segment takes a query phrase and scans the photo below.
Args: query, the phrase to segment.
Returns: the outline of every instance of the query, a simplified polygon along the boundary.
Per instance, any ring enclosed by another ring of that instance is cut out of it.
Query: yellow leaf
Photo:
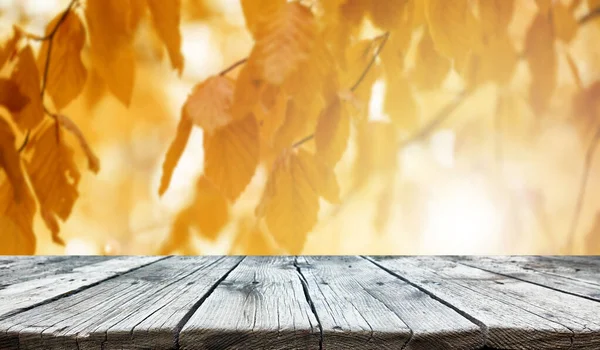
[[[244,119],[233,122],[217,130],[211,135],[204,135],[204,152],[205,156],[204,171],[205,176],[231,201],[235,201],[251,180],[256,170],[259,159],[259,132],[257,123],[253,115],[249,115]]]
[[[309,58],[316,36],[316,24],[312,12],[306,7],[296,2],[285,4],[279,11],[275,12],[263,23],[257,29],[254,59],[264,80],[275,85],[279,85],[285,80],[287,76],[297,68],[299,63]]]
[[[275,255],[279,252],[272,239],[256,224],[256,219],[251,216],[249,217],[242,217],[238,222],[236,229],[236,235],[228,254],[233,255]]]
[[[232,107],[232,115],[235,120],[239,120],[248,116],[248,114],[252,112],[259,100],[264,83],[259,77],[258,69],[255,64],[251,54],[246,65],[240,71],[235,84]]]
[[[527,33],[525,41],[525,52],[532,78],[530,89],[530,102],[534,110],[538,115],[544,112],[556,86],[557,74],[557,62],[552,24],[547,16],[540,13],[535,18]]]
[[[100,169],[100,161],[91,148],[82,132],[77,125],[70,119],[64,115],[56,115],[56,118],[60,125],[73,134],[78,141],[81,147],[85,154],[88,161],[88,166],[89,170],[95,173],[98,173]]]
[[[535,0],[539,10],[540,14],[545,15],[547,15],[551,9],[554,1],[552,0]]]
[[[446,78],[451,68],[451,62],[445,57],[439,54],[435,48],[429,32],[426,29],[417,47],[415,63],[416,63],[411,75],[412,80],[417,88],[424,90],[433,90],[438,88]]]
[[[180,31],[181,11],[181,0],[148,0],[148,4],[154,25],[160,38],[167,48],[172,66],[181,75],[184,65],[184,58],[181,52],[181,35]]]
[[[80,174],[73,157],[73,151],[64,141],[64,136],[61,130],[57,130],[56,123],[45,123],[28,145],[28,149],[33,149],[31,160],[27,167],[30,179],[40,206],[42,217],[47,227],[51,230],[54,241],[59,244],[63,242],[58,235],[60,229],[57,218],[65,221],[70,215],[73,207],[79,195],[77,187],[80,179]]]
[[[11,80],[16,83],[21,93],[29,98],[29,102],[19,113],[13,113],[13,118],[21,130],[26,130],[35,128],[42,120],[44,116],[44,112],[41,97],[40,78],[31,47],[28,45],[19,52],[16,66],[11,76]]]
[[[34,199],[29,189],[25,188],[25,192],[21,201],[17,202],[14,198],[12,187],[0,170],[0,231],[2,239],[0,246],[0,255],[31,255],[35,253],[36,245],[36,241],[33,229],[33,221],[36,208]]]
[[[0,118],[0,168],[4,169],[8,180],[12,186],[14,195],[14,200],[19,203],[25,197],[28,190],[21,164],[20,156],[15,146],[15,136],[9,124],[4,119]]]
[[[480,54],[472,53],[463,73],[468,83],[472,87],[479,84],[491,81],[503,85],[508,84],[512,78],[519,59],[515,48],[510,38],[505,32],[496,36],[491,36],[484,42],[484,48]]]
[[[66,16],[58,28],[52,42],[52,50],[49,58],[48,55],[49,41],[43,41],[38,58],[38,66],[40,71],[44,71],[48,58],[49,63],[46,87],[48,93],[52,98],[57,109],[62,109],[81,93],[85,84],[87,77],[87,72],[81,60],[81,52],[85,43],[86,37],[85,29],[78,15],[74,12],[70,11]],[[62,12],[50,22],[46,28],[46,36],[52,32],[63,16]]]
[[[226,198],[223,195],[210,181],[201,175],[196,184],[196,192],[194,200],[190,206],[190,210],[192,214],[191,226],[197,228],[204,237],[211,239],[215,239],[217,235],[226,224],[229,218],[229,205]]]
[[[575,36],[579,27],[579,25],[573,13],[569,10],[568,6],[559,1],[554,4],[552,8],[552,17],[554,24],[554,32],[557,38],[567,43],[569,43]]]
[[[407,0],[378,0],[374,1],[370,1],[369,13],[372,20],[375,25],[385,30],[401,29],[397,26],[404,13]]]
[[[139,6],[142,2],[134,0],[87,0],[85,13],[89,31],[91,60],[100,77],[105,81],[109,90],[125,106],[129,106],[131,101],[135,77],[135,55],[132,45],[134,33],[139,20],[140,12]]]
[[[469,51],[477,48],[476,37],[477,30],[476,21],[471,8],[469,0],[457,0],[453,1],[441,0],[425,0],[425,9],[429,30],[437,50],[444,55],[455,60],[460,67],[466,58]]]
[[[163,170],[159,192],[159,196],[162,196],[168,189],[172,176],[174,170],[177,165],[182,154],[186,146],[192,130],[193,124],[189,116],[185,114],[185,106],[182,111],[181,118],[178,125],[176,135],[167,152],[163,165]]]
[[[19,91],[19,87],[14,81],[4,78],[0,78],[0,106],[4,107],[9,111],[13,113],[20,112],[29,102],[29,98],[25,96]]]
[[[350,133],[350,120],[342,103],[338,97],[335,97],[326,107],[322,112],[318,120],[315,132],[316,156],[326,164],[333,167],[338,163],[346,149]]]
[[[479,0],[478,3],[479,9],[479,13],[484,33],[494,35],[498,35],[506,32],[507,28],[513,17],[515,4],[515,0]]]
[[[254,110],[256,117],[260,127],[260,132],[261,138],[267,145],[272,146],[275,135],[285,120],[287,106],[288,104],[288,96],[281,88],[271,85],[266,85],[262,92],[261,101],[256,106]]]
[[[398,127],[405,130],[413,130],[418,124],[417,104],[410,85],[407,79],[400,75],[388,74],[386,76],[386,90],[384,100],[384,110],[389,116],[391,121]]]
[[[285,5],[286,0],[241,0],[241,4],[245,19],[247,28],[253,35],[256,39],[257,29],[266,21],[267,21]]]
[[[4,43],[0,45],[0,70],[4,65],[15,52],[16,50],[17,44],[21,37],[21,32],[13,28],[12,34]]]
[[[285,152],[276,162],[270,174],[260,203],[256,211],[257,217],[264,217],[269,230],[277,243],[290,254],[301,254],[308,232],[316,225],[319,208],[319,192],[316,186],[319,181],[313,158],[307,151],[301,149],[296,151],[292,150]]]
[[[217,129],[226,125],[232,121],[231,109],[235,86],[234,81],[227,77],[223,76],[214,76],[195,86],[192,93],[188,98],[184,106],[185,114],[191,119],[193,123],[199,126],[206,132],[211,134]]]

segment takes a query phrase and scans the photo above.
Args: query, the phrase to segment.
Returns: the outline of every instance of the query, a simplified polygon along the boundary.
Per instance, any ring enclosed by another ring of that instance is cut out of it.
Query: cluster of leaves
[[[163,254],[185,247],[192,227],[211,239],[216,238],[230,220],[230,209],[261,169],[267,174],[262,194],[256,201],[254,218],[244,218],[239,224],[241,232],[234,244],[244,246],[247,240],[258,240],[263,247],[274,246],[287,253],[302,253],[308,234],[317,223],[322,200],[339,205],[342,191],[335,171],[355,130],[356,155],[352,188],[359,188],[376,177],[391,187],[396,177],[398,148],[425,137],[475,91],[489,84],[497,87],[497,114],[507,113],[516,93],[512,82],[520,62],[525,61],[530,78],[527,108],[540,117],[548,110],[557,86],[559,57],[564,54],[580,90],[573,103],[576,114],[596,113],[598,83],[584,86],[567,48],[582,27],[599,13],[600,3],[596,0],[587,0],[588,15],[578,19],[575,14],[584,1],[535,0],[536,11],[519,44],[509,28],[524,2],[512,0],[241,0],[246,26],[254,42],[248,57],[195,85],[183,106],[176,134],[165,156],[159,194],[165,194],[194,127],[203,130],[204,172],[197,181],[195,199],[176,217],[173,232],[163,247]],[[73,151],[63,140],[63,130],[76,135],[89,159],[90,169],[97,171],[99,164],[76,125],[63,115],[49,111],[48,102],[59,112],[81,93],[89,71],[94,73],[124,106],[130,103],[135,79],[134,36],[143,18],[149,14],[157,35],[167,49],[172,68],[182,73],[180,0],[87,0],[80,5],[76,0],[49,24],[45,37],[34,36],[15,27],[14,35],[0,49],[0,66],[8,65],[11,75],[0,81],[0,104],[10,112],[10,118],[0,119],[0,163],[8,178],[0,183],[0,233],[15,239],[7,251],[29,253],[34,251],[32,224],[37,202],[43,218],[59,242],[57,219],[66,220],[78,195],[79,170],[73,160]],[[439,89],[451,74],[461,79],[464,91],[435,117],[422,124],[422,96]],[[386,83],[383,109],[390,122],[367,119],[365,107],[370,100],[375,81]],[[383,227],[388,217],[393,195],[385,189],[380,196],[376,227]],[[43,42],[36,59],[29,42],[33,40]],[[364,38],[365,22],[373,25],[373,36]],[[18,136],[26,139],[24,148],[16,145]]]
[[[91,71],[119,101],[126,105],[130,104],[135,77],[135,58],[133,54],[133,39],[139,24],[146,16],[150,16],[157,34],[167,48],[173,68],[180,72],[183,68],[183,57],[180,51],[181,37],[179,30],[180,14],[180,1],[144,0],[86,0],[84,4],[73,0],[66,9],[55,17],[48,25],[44,36],[31,34],[15,25],[9,38],[0,48],[0,66],[5,74],[0,80],[0,104],[8,113],[0,114],[0,166],[4,171],[0,173],[0,231],[2,240],[0,254],[34,254],[36,245],[33,224],[37,209],[56,243],[63,244],[59,234],[59,221],[68,219],[79,195],[78,186],[81,174],[74,158],[74,151],[65,138],[67,133],[74,136],[87,158],[89,170],[95,173],[99,172],[100,164],[77,125],[69,117],[59,113],[82,93]],[[42,42],[36,55],[31,42]]]

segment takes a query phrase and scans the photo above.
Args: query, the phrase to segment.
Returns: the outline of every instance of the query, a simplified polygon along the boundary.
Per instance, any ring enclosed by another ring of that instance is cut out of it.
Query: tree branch
[[[374,38],[373,41],[376,41],[380,39],[380,38],[383,39],[381,43],[378,47],[371,60],[367,66],[366,66],[361,75],[350,89],[350,91],[354,92],[358,87],[360,84],[364,79],[376,61],[377,58],[381,52],[386,43],[390,33],[386,31],[382,36]]]
[[[570,226],[566,247],[569,253],[573,251],[575,240],[575,236],[581,211],[585,200],[585,192],[595,152],[600,141],[600,126],[598,126],[593,138],[587,149],[583,172],[581,177],[580,182],[576,205]]]
[[[588,13],[579,18],[577,21],[580,25],[582,25],[598,17],[600,17],[600,7],[599,7],[592,10]]]
[[[239,66],[247,62],[248,58],[247,57],[242,59],[241,59],[234,63],[230,66],[226,68],[218,74],[221,76],[223,76],[225,75]]]

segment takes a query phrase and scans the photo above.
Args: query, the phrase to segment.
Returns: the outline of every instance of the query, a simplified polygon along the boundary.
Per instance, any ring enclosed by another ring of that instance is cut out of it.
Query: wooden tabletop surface
[[[174,257],[101,257],[93,256],[9,257],[0,257],[0,349],[274,349],[600,349],[600,257],[368,257],[348,256],[326,257],[238,257],[234,256]]]

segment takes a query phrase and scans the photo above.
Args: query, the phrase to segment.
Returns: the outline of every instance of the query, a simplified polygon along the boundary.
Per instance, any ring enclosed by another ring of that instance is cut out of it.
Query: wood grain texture
[[[599,331],[600,319],[600,303],[581,298],[508,277],[455,263],[445,259],[432,257],[392,258],[377,257],[373,260],[390,271],[447,303],[477,322],[485,326],[487,330],[487,345],[494,348],[509,349],[598,349],[600,345]]]
[[[534,257],[516,256],[512,257],[495,256],[491,257],[455,257],[454,260],[464,265],[474,267],[536,284],[567,293],[594,300],[600,302],[600,277],[599,268],[587,266],[579,262],[574,263],[570,262],[558,261],[541,257]]]
[[[456,312],[418,289],[384,271],[370,262],[358,257],[299,257],[297,265],[303,275],[323,329],[323,349],[406,349],[411,350],[478,349],[484,346],[483,332],[479,327]]]
[[[129,271],[162,259],[158,257],[118,257],[111,259],[102,259],[96,263],[76,267],[70,263],[66,263],[64,269],[56,269],[54,274],[43,275],[38,278],[30,279],[24,278],[22,283],[18,274],[25,274],[21,267],[17,269],[10,280],[16,282],[0,289],[0,318],[31,307],[44,302],[78,290]]]
[[[199,307],[182,329],[179,339],[180,349],[267,349],[271,350],[282,349],[320,349],[320,327],[304,291],[300,276],[295,267],[293,257],[257,257],[245,257],[240,264],[214,291]]]
[[[0,321],[0,348],[4,349],[3,344],[10,344],[16,349],[15,344],[21,349],[170,349],[177,346],[177,336],[183,323],[195,309],[197,305],[225,275],[235,267],[242,258],[238,257],[172,257],[144,267],[71,295],[18,314]]]

